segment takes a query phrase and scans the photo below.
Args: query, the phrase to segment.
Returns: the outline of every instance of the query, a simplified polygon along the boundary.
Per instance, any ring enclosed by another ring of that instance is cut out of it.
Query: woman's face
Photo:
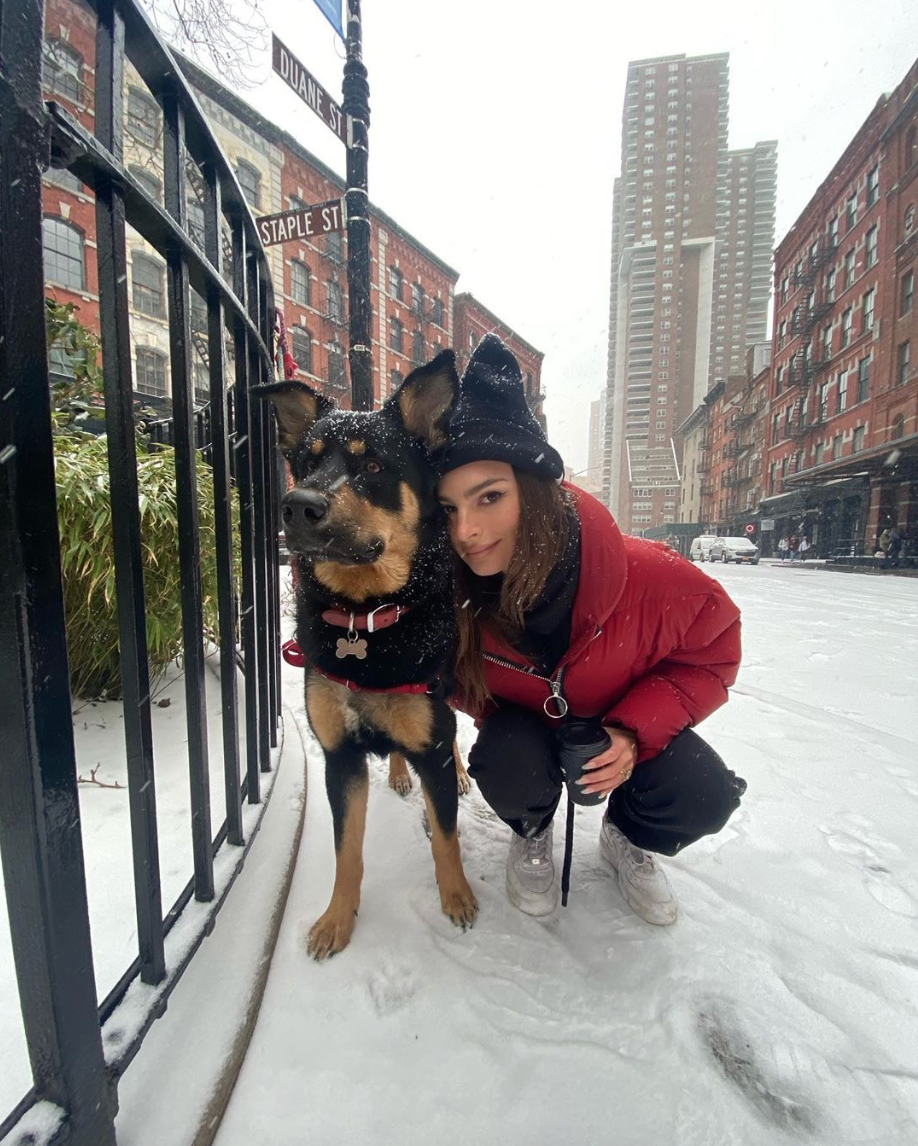
[[[453,470],[439,480],[438,495],[448,519],[452,544],[461,558],[477,576],[487,576],[507,571],[514,548],[520,519],[520,501],[518,484],[512,467],[507,463],[496,461],[477,461]]]

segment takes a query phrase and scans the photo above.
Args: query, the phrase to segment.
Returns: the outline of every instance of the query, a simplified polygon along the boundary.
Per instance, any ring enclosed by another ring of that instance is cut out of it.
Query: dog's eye
[[[365,461],[363,466],[364,472],[375,474],[380,473],[382,469],[380,463],[372,459],[369,459]]]

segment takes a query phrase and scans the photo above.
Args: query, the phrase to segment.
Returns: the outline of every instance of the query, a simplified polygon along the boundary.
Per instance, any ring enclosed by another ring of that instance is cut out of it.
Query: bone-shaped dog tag
[[[361,638],[352,641],[341,637],[337,642],[336,655],[338,659],[343,659],[349,655],[353,655],[359,660],[366,659],[368,644],[366,640]]]

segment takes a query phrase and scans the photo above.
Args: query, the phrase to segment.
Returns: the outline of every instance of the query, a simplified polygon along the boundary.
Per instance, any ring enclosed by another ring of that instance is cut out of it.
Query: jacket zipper
[[[562,693],[562,681],[567,666],[562,666],[552,678],[546,677],[536,672],[534,668],[525,667],[507,659],[487,652],[482,654],[484,659],[534,678],[544,681],[549,687],[551,694],[543,703],[543,710],[551,719],[562,719],[568,714],[569,706]],[[554,701],[557,712],[550,711],[549,706]]]

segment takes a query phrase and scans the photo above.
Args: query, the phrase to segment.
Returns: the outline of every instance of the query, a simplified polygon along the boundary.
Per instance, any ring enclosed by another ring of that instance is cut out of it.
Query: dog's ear
[[[335,408],[335,402],[300,381],[285,381],[252,387],[249,392],[256,397],[269,399],[273,403],[278,429],[278,443],[282,453],[293,451],[318,420]]]
[[[386,402],[383,409],[399,418],[410,435],[421,440],[431,450],[447,441],[449,416],[458,397],[459,379],[456,369],[454,352],[448,349],[441,352],[427,364],[413,371]]]

